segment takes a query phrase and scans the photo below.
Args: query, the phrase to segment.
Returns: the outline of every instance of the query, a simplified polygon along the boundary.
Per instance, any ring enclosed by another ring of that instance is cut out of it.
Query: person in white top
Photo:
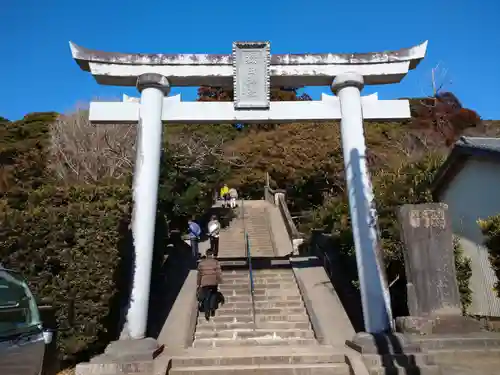
[[[213,252],[214,256],[216,257],[218,256],[219,246],[219,239],[221,226],[220,223],[215,215],[214,214],[208,224],[208,233],[210,241],[210,247]]]
[[[230,190],[229,188],[230,203],[230,207],[234,209],[236,206],[236,201],[238,198],[238,194],[236,189],[235,188],[231,188]]]

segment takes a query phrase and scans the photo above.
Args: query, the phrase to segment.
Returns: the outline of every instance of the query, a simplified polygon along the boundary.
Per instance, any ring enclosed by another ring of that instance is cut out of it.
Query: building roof
[[[455,144],[451,152],[446,160],[437,172],[431,187],[431,189],[435,197],[439,197],[448,185],[464,166],[466,162],[470,157],[474,157],[484,159],[496,159],[500,161],[500,138],[484,137],[468,137],[462,136]]]

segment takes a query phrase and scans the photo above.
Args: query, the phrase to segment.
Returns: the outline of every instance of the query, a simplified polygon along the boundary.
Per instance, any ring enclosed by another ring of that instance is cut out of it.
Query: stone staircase
[[[253,321],[251,295],[250,296],[248,271],[228,271],[223,273],[223,283],[219,288],[225,297],[226,303],[217,311],[216,316],[207,322],[202,314],[198,317],[193,346],[198,347],[240,346],[261,345],[315,345],[316,343],[307,312],[305,308],[292,271],[293,270],[258,270],[253,272],[254,278],[255,302],[255,325]]]
[[[330,347],[318,344],[293,273],[292,269],[254,270],[255,324],[253,319],[251,297],[249,287],[249,274],[247,270],[232,270],[223,272],[223,282],[219,287],[225,297],[225,304],[217,310],[216,315],[207,322],[201,313],[198,318],[192,347],[183,354],[172,358],[169,374],[174,375],[203,374],[271,374],[312,374],[321,375],[332,374],[345,375],[349,374],[349,368],[342,353],[334,350]]]
[[[220,239],[219,258],[246,257],[246,252],[244,236],[245,227],[248,234],[251,247],[251,253],[253,257],[271,257],[275,256],[273,241],[270,229],[268,210],[268,203],[264,201],[245,201],[243,204],[239,203],[239,207],[236,209],[237,217],[233,219],[229,227],[222,229],[220,235]]]
[[[198,315],[192,346],[183,353],[171,357],[168,373],[174,375],[203,374],[277,374],[313,374],[322,375],[331,374],[348,375],[350,370],[342,351],[334,350],[332,346],[320,345],[317,341],[292,268],[286,267],[253,270],[255,315],[253,311],[248,268],[223,267],[223,282],[219,288],[225,298],[225,304],[218,309],[215,316],[207,322],[203,314]],[[264,201],[246,201],[244,209],[244,219],[241,214],[241,207],[237,218],[232,221],[230,226],[221,232],[219,258],[224,263],[224,258],[245,257],[244,231],[246,227],[249,238],[252,257],[267,258],[276,257],[273,235],[269,224],[268,203]]]

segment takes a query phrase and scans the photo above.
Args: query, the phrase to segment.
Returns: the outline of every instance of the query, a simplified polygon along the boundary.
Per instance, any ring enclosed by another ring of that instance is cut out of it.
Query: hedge
[[[470,258],[465,256],[463,250],[457,237],[454,237],[453,240],[454,256],[458,287],[460,295],[460,299],[463,313],[466,314],[468,309],[472,302],[472,291],[470,288],[470,279],[472,275],[471,260]]]
[[[77,179],[77,185],[57,180],[48,168],[50,156],[47,151],[50,144],[49,129],[57,114],[51,112],[30,114],[15,122],[0,120],[0,261],[7,267],[21,271],[28,281],[38,299],[52,301],[59,323],[64,326],[69,314],[69,304],[74,301],[74,325],[68,330],[60,331],[58,346],[62,359],[72,362],[84,360],[102,351],[108,343],[118,337],[130,291],[134,252],[129,228],[131,205],[131,175],[118,180],[99,180],[99,185],[87,185]],[[212,203],[212,192],[226,171],[211,158],[196,159],[199,155],[186,153],[178,143],[174,149],[170,143],[163,154],[159,191],[158,212],[152,275],[152,282],[157,281],[168,229],[184,229],[190,215],[203,213]],[[177,131],[177,136],[184,131],[186,137],[191,134],[187,128]]]
[[[74,300],[74,325],[67,331],[59,332],[58,345],[66,360],[76,360],[102,350],[104,345],[117,334],[121,303],[127,296],[130,261],[127,257],[129,212],[130,202],[130,189],[123,187],[96,187],[89,186],[66,188],[46,187],[33,191],[29,196],[28,202],[23,210],[8,207],[6,199],[0,200],[0,258],[6,267],[21,271],[27,279],[35,294],[40,299],[49,298],[56,308],[58,322],[63,323],[68,317],[68,303]]]
[[[484,220],[479,220],[478,223],[480,227],[483,234],[486,238],[484,243],[488,250],[489,254],[489,260],[492,268],[496,276],[497,280],[495,284],[495,292],[500,299],[500,215],[496,215],[488,218]]]

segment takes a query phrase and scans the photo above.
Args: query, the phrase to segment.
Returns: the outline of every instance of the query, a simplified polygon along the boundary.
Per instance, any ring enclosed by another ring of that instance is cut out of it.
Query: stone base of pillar
[[[390,333],[372,334],[361,332],[355,335],[353,339],[346,342],[347,346],[360,353],[365,365],[371,374],[406,374],[435,375],[440,374],[440,368],[436,364],[434,356],[425,353],[419,343],[415,342],[409,336],[398,333]]]
[[[150,375],[154,373],[154,364],[153,360],[163,351],[164,346],[159,346],[156,340],[152,338],[145,338],[136,340],[132,339],[115,341],[109,344],[102,355],[97,356],[91,359],[89,363],[81,363],[76,366],[75,375],[112,375],[125,374]]]
[[[410,334],[426,335],[435,334],[461,334],[481,332],[483,330],[480,322],[469,317],[453,315],[449,315],[445,316],[439,316],[419,317],[409,316],[396,318],[396,330],[401,333]]]

